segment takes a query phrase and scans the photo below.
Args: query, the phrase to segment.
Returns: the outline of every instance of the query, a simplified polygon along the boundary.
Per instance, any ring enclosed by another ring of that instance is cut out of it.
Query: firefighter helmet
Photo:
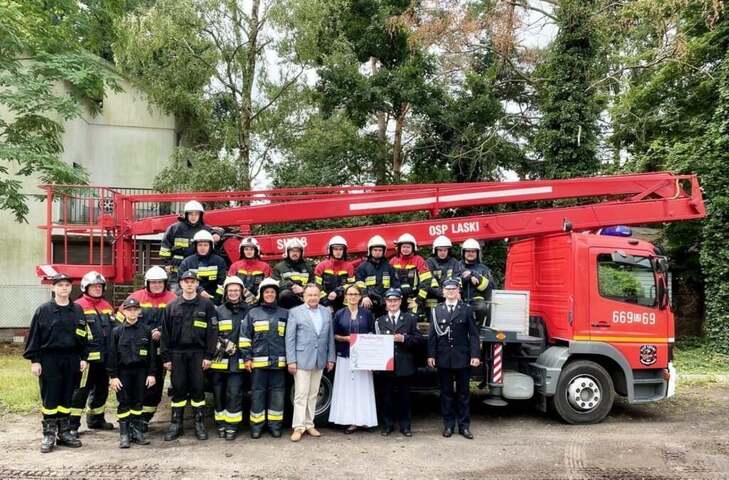
[[[186,213],[196,211],[202,213],[204,213],[204,209],[202,205],[202,204],[195,200],[191,200],[186,203],[184,207],[184,213]]]
[[[408,233],[404,233],[399,237],[395,243],[395,244],[398,248],[398,252],[399,250],[399,246],[405,243],[411,243],[413,246],[413,250],[417,250],[417,244],[416,240],[413,235],[412,235]]]
[[[452,248],[452,242],[447,236],[441,235],[434,240],[432,247],[432,250],[434,254],[436,253],[436,249],[439,248]]]
[[[476,250],[480,251],[481,247],[478,241],[474,239],[466,239],[468,240],[464,241],[461,247],[462,250]]]
[[[245,287],[244,283],[241,278],[237,277],[239,276],[233,275],[235,276],[230,276],[226,277],[226,278],[223,285],[224,292],[224,296],[227,295],[227,289],[229,285],[236,284],[240,286],[241,288],[241,293],[245,292]]]
[[[384,238],[379,235],[375,235],[369,239],[367,246],[368,254],[372,254],[371,253],[372,248],[377,247],[382,247],[386,252],[387,246],[387,245],[384,239]]]
[[[333,256],[332,252],[333,246],[341,246],[344,250],[342,259],[346,259],[348,245],[346,239],[338,235],[336,235],[329,239],[327,247],[329,256]]]
[[[168,281],[168,276],[166,272],[162,267],[158,266],[151,266],[147,271],[144,278],[146,286],[151,281]]]
[[[289,250],[296,248],[300,249],[302,257],[304,256],[304,245],[300,239],[296,238],[292,238],[287,240],[285,244],[284,255],[283,253],[284,258],[288,258]]]
[[[274,288],[278,296],[279,290],[279,282],[272,278],[268,277],[263,279],[259,285],[258,290],[258,297],[260,301],[262,298],[263,291],[268,288]]]
[[[250,247],[254,248],[255,252],[254,257],[260,257],[260,246],[257,240],[253,237],[246,237],[241,240],[239,247],[240,258],[244,259],[243,251],[245,247]]]
[[[211,248],[214,244],[214,240],[211,233],[206,230],[199,230],[194,236],[192,242],[195,245],[200,242],[208,242],[211,244]]]
[[[85,294],[87,289],[90,285],[99,284],[105,288],[106,284],[105,278],[99,272],[95,271],[89,271],[82,277],[81,282],[81,291]]]

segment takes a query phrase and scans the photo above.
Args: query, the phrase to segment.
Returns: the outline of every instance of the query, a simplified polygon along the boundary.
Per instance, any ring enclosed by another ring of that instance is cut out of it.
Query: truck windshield
[[[614,300],[651,307],[656,306],[656,280],[649,257],[634,257],[636,264],[615,263],[610,254],[600,254],[597,259],[598,267],[599,292],[601,296]]]

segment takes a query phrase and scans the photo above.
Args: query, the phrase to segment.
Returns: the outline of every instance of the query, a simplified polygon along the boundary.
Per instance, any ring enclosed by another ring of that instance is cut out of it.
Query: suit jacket
[[[285,334],[287,364],[296,363],[298,368],[308,370],[325,369],[327,362],[336,362],[336,357],[331,313],[329,309],[320,305],[318,309],[322,317],[322,327],[318,335],[307,311],[308,305],[304,304],[290,309]]]
[[[424,340],[417,328],[417,317],[409,312],[401,312],[395,326],[389,321],[389,313],[386,313],[378,318],[375,323],[375,333],[392,335],[397,334],[402,334],[406,337],[403,343],[394,343],[394,372],[396,376],[407,376],[416,374],[416,366],[414,354],[415,348]]]
[[[457,369],[469,367],[470,358],[480,358],[480,343],[479,332],[475,325],[471,306],[459,300],[452,314],[448,310],[445,303],[440,303],[431,310],[431,322],[428,340],[428,358],[435,358],[437,367]]]

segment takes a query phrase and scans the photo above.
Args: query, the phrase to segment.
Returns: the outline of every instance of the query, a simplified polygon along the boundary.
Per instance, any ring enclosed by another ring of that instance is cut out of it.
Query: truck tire
[[[555,411],[562,420],[570,424],[578,425],[599,423],[608,415],[612,408],[615,396],[613,382],[608,372],[600,365],[594,362],[586,360],[577,360],[566,365],[561,372],[555,395],[551,400]]]

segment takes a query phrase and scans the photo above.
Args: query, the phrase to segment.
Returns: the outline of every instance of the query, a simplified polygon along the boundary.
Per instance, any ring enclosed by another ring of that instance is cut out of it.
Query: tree
[[[61,161],[63,122],[75,117],[85,108],[92,113],[96,113],[98,102],[103,99],[105,87],[118,88],[117,82],[104,65],[82,48],[76,27],[85,14],[78,3],[70,0],[55,2],[50,9],[46,2],[31,0],[6,2],[0,20],[0,96],[0,104],[8,112],[0,121],[0,209],[12,212],[17,221],[26,221],[28,212],[27,197],[22,191],[21,178],[37,174],[44,183],[85,183],[87,177],[85,172]]]
[[[123,34],[115,50],[118,64],[122,69],[139,80],[154,102],[175,115],[182,127],[182,146],[188,147],[177,154],[177,162],[180,155],[192,155],[187,163],[193,164],[200,158],[235,159],[236,174],[230,181],[229,188],[250,189],[252,182],[270,159],[272,147],[263,141],[261,127],[266,114],[299,78],[302,69],[291,70],[282,65],[280,78],[271,81],[262,61],[263,57],[275,58],[278,35],[274,28],[277,19],[286,15],[282,0],[231,1],[227,0],[160,0],[152,6],[127,17],[118,27]],[[177,170],[181,179],[198,173],[189,169]]]

